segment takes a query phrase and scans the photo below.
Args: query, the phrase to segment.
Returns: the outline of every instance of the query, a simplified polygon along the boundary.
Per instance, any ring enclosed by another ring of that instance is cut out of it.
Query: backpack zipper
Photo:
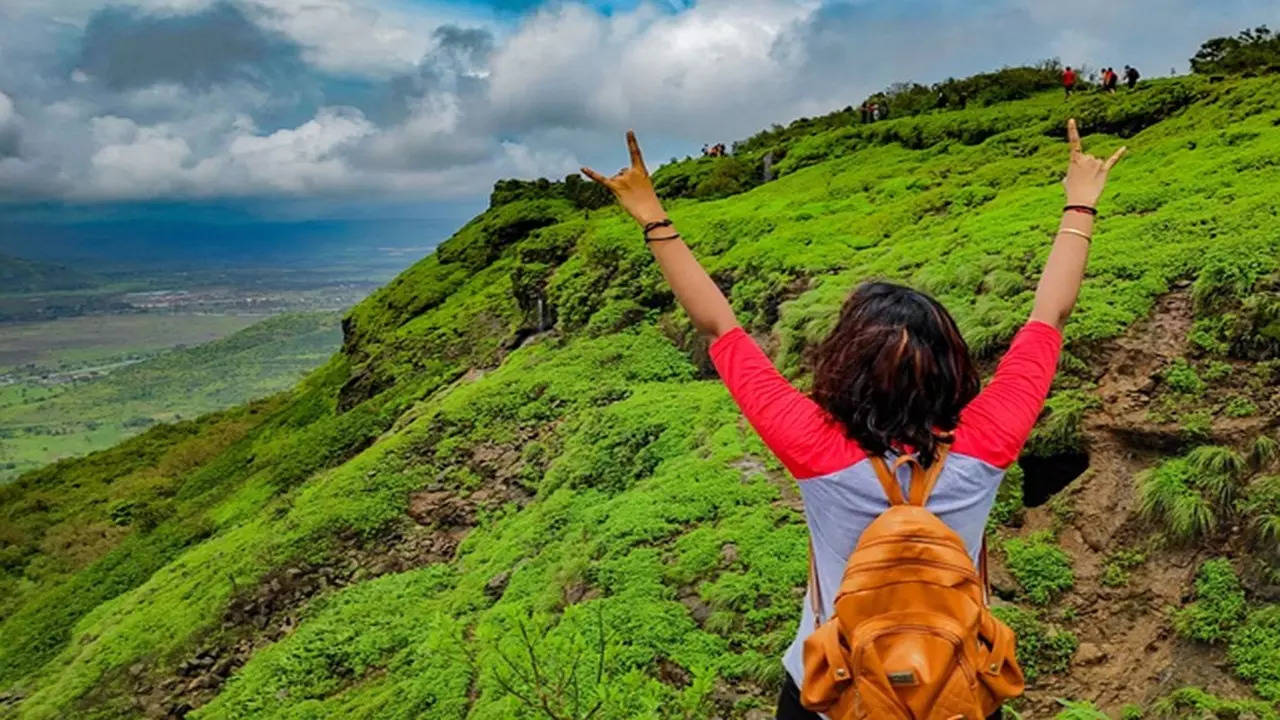
[[[968,579],[977,579],[976,573],[970,568],[965,568],[949,563],[925,559],[913,559],[909,560],[889,560],[864,562],[848,565],[842,577],[847,577],[854,572],[884,567],[900,568],[912,565],[923,565],[948,570],[962,574]]]
[[[855,552],[860,549],[880,545],[906,541],[944,547],[951,549],[964,551],[967,557],[967,548],[957,546],[952,543],[929,536],[913,535],[906,536],[898,535],[897,536],[887,537],[874,540],[864,545],[861,545],[855,548]]]

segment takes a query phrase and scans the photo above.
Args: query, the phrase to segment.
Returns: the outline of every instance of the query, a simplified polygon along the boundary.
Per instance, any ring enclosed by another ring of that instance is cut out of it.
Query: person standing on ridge
[[[1070,98],[1075,86],[1077,79],[1077,74],[1070,66],[1066,66],[1062,74],[1062,81],[1065,92],[1065,99]]]
[[[1116,90],[1118,76],[1110,66],[1104,70],[1103,77],[1103,87],[1108,93],[1114,95]]]
[[[1129,90],[1134,90],[1141,74],[1135,68],[1126,64],[1125,69],[1125,77]]]
[[[1021,693],[1025,682],[1014,657],[1014,633],[990,613],[982,587],[985,525],[1006,468],[1015,462],[1041,411],[1057,366],[1064,327],[1076,301],[1084,274],[1099,199],[1109,173],[1126,150],[1122,147],[1104,161],[1083,152],[1075,120],[1066,125],[1071,157],[1063,183],[1067,202],[1039,281],[1029,319],[1016,334],[986,388],[954,319],[940,303],[920,291],[887,282],[866,282],[853,289],[815,353],[813,389],[808,395],[792,386],[739,323],[728,300],[684,242],[654,190],[634,133],[627,134],[631,165],[610,178],[584,167],[583,174],[606,187],[642,229],[643,239],[693,326],[710,340],[710,358],[739,408],[770,450],[799,482],[810,539],[810,580],[797,635],[783,659],[785,673],[776,716],[780,720],[851,717],[855,701],[869,718],[1000,718],[1002,702]]]

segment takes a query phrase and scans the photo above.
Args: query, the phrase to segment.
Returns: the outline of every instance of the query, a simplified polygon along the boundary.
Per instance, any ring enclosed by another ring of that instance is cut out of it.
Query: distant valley
[[[110,225],[69,226],[7,223],[0,217],[0,484],[49,462],[110,446],[157,423],[185,419],[284,390],[331,355],[341,345],[340,314],[430,250],[455,227],[453,220],[354,223],[245,224],[234,228],[168,224],[117,234]]]

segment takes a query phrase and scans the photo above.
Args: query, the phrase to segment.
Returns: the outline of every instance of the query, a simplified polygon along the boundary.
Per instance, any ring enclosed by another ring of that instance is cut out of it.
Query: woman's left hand
[[[582,173],[610,190],[624,209],[642,226],[668,218],[655,191],[641,154],[634,132],[629,130],[626,137],[631,159],[631,167],[620,170],[618,174],[607,178],[589,168],[582,167]]]

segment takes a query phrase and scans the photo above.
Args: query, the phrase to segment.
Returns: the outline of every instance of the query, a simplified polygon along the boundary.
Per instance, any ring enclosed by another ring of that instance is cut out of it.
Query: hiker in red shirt
[[[930,472],[930,481],[913,503],[944,524],[975,577],[981,564],[984,530],[1005,470],[1016,460],[1042,408],[1058,362],[1063,330],[1082,283],[1099,198],[1110,170],[1124,152],[1123,146],[1105,161],[1084,153],[1074,119],[1066,127],[1071,156],[1065,179],[1066,205],[1039,282],[1030,314],[985,388],[968,347],[952,317],[940,303],[920,291],[887,282],[870,282],[856,286],[840,310],[831,334],[816,348],[813,391],[807,394],[793,387],[739,323],[729,301],[684,243],[654,190],[633,132],[626,135],[632,164],[608,179],[587,167],[581,172],[610,190],[624,210],[643,228],[643,238],[694,328],[711,339],[710,356],[731,395],[762,440],[799,483],[811,542],[811,581],[797,636],[783,659],[785,674],[776,717],[782,720],[817,720],[817,701],[803,702],[800,694],[831,678],[817,672],[807,677],[809,656],[805,644],[822,618],[832,618],[847,563],[864,532],[895,503],[901,503],[909,478],[896,470]],[[894,686],[881,677],[896,697],[871,698],[900,708],[895,717],[919,717],[901,696],[941,698],[941,690],[925,682]],[[965,707],[983,707],[970,694],[991,691],[994,676],[975,676],[962,688],[952,689],[947,701],[972,700]],[[977,664],[983,672],[1003,672],[1005,661]],[[874,667],[853,665],[855,674],[885,671],[878,660]],[[998,643],[1001,659],[1013,653],[1009,642]],[[980,650],[991,661],[996,644]],[[884,458],[895,458],[890,472]],[[968,712],[950,717],[978,717]]]
[[[1065,92],[1065,98],[1069,98],[1073,91],[1077,78],[1076,72],[1068,65],[1062,73],[1062,79]]]

